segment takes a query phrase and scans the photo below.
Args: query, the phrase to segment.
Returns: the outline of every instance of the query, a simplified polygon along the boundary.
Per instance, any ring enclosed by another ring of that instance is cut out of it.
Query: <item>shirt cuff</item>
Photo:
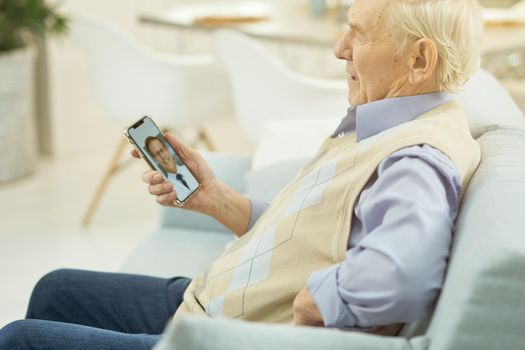
[[[265,210],[267,209],[268,205],[267,203],[259,200],[250,198],[248,197],[249,200],[251,204],[251,208],[250,221],[248,226],[248,230],[250,230]]]
[[[356,327],[357,322],[357,318],[350,310],[346,304],[341,298],[338,291],[338,271],[340,264],[337,264],[326,269],[315,272],[311,274],[307,282],[307,287],[315,302],[323,318],[325,327],[348,328]]]

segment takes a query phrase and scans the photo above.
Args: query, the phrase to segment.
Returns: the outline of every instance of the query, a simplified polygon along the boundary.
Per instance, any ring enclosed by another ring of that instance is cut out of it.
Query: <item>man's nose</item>
[[[351,61],[352,59],[353,52],[350,38],[349,37],[349,33],[347,30],[338,40],[335,45],[334,50],[334,54],[336,58],[344,60]]]

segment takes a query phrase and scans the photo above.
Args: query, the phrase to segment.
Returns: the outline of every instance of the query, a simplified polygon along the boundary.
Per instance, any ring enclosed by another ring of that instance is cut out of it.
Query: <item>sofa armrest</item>
[[[244,174],[250,169],[252,158],[248,156],[239,156],[210,153],[202,154],[214,172],[217,178],[218,178],[239,192],[244,192]],[[175,208],[161,207],[160,214],[160,228],[181,228],[205,230],[220,231],[227,231],[225,227],[212,218],[202,214],[181,209]]]
[[[430,342],[426,336],[416,337],[409,340],[399,337],[387,337],[357,332],[351,332],[325,328],[303,327],[297,327],[289,325],[264,324],[233,320],[215,319],[200,317],[186,317],[174,322],[170,323],[154,350],[230,350],[243,349],[272,350],[276,349],[285,350],[382,350],[426,350]]]

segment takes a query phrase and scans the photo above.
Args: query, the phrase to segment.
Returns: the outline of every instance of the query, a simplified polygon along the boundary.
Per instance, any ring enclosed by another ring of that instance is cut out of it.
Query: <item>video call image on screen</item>
[[[164,178],[172,183],[177,194],[177,199],[182,202],[198,188],[198,183],[192,174],[175,153],[172,147],[168,144],[163,135],[159,133],[155,125],[146,118],[143,123],[135,129],[130,130],[131,135],[155,169],[163,174]]]

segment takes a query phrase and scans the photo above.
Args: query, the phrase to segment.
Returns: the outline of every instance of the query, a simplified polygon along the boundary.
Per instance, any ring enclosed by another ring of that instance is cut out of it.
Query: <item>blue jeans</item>
[[[187,277],[167,279],[144,276],[63,269],[52,272],[43,277],[34,288],[29,305],[26,319],[12,322],[0,330],[0,350],[37,349],[57,349],[111,350],[151,349],[158,340],[168,320],[175,312],[182,301],[182,296],[190,281]]]

